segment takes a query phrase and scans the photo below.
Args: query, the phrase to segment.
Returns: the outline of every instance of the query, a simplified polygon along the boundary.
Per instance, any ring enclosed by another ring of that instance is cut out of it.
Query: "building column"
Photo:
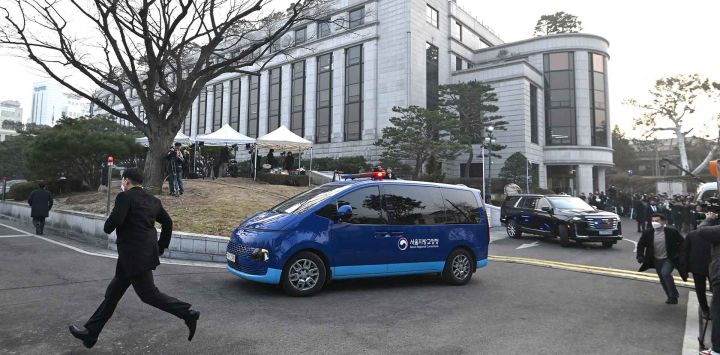
[[[212,121],[214,110],[214,94],[213,85],[208,86],[209,90],[207,90],[206,103],[205,124],[205,128],[204,132],[199,132],[199,134],[207,134],[211,133],[213,128],[212,125]]]
[[[332,94],[332,111],[331,134],[331,142],[344,142],[344,114],[345,108],[344,104],[345,98],[345,83],[344,79],[345,75],[345,49],[340,49],[333,52],[333,57]]]
[[[258,138],[268,133],[269,96],[269,70],[265,70],[260,73],[261,75],[259,83],[260,87],[260,95],[258,115]]]
[[[584,146],[591,146],[592,127],[591,123],[590,80],[588,52],[584,51],[576,51],[574,54],[574,59],[575,71],[574,69],[575,83],[576,113],[576,123],[577,145]]]
[[[240,77],[240,99],[239,132],[242,134],[247,135],[248,116],[249,106],[249,85],[250,77],[246,75]]]
[[[231,88],[230,81],[226,80],[223,84],[223,88],[222,111],[222,125],[228,124],[229,122],[231,98]]]
[[[281,67],[281,95],[280,124],[284,126],[289,129],[290,127],[290,115],[292,79],[292,69],[291,64],[286,64]]]
[[[316,113],[317,77],[317,61],[316,57],[310,57],[306,59],[305,74],[305,110],[304,114],[305,120],[305,138],[311,141],[315,142]]]
[[[607,168],[598,166],[597,168],[598,174],[597,172],[598,180],[598,189],[601,191],[606,191],[606,169]]]
[[[592,170],[593,166],[588,164],[579,164],[575,174],[577,181],[576,185],[578,189],[575,193],[576,196],[582,193],[588,193],[593,191],[593,174]]]
[[[193,138],[198,135],[197,129],[198,127],[198,118],[199,116],[198,111],[199,101],[199,97],[196,97],[192,104],[190,126],[191,124],[190,132],[190,136]]]

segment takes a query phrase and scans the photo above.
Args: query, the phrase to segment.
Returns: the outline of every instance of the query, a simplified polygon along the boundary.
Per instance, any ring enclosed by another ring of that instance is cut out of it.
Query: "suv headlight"
[[[582,218],[578,217],[573,217],[572,220],[573,222],[577,222],[582,221]]]

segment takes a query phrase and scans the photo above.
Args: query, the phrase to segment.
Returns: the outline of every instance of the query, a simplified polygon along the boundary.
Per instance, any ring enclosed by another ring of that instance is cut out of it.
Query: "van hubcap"
[[[299,259],[290,267],[289,274],[289,280],[292,286],[298,290],[303,291],[309,290],[316,286],[319,278],[319,269],[314,261],[307,259]]]
[[[463,280],[469,274],[470,270],[470,263],[468,257],[464,255],[458,255],[453,259],[452,266],[452,271],[455,278],[459,280]]]

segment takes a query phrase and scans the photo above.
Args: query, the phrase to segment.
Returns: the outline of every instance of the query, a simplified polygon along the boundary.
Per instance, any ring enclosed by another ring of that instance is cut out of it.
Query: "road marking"
[[[17,228],[0,223],[0,225],[26,234],[24,236],[32,236],[50,243],[67,248],[82,254],[107,258],[117,259],[117,255],[108,253],[100,253],[88,251],[71,245],[56,241],[48,238],[30,234]],[[218,268],[225,268],[225,263],[196,262],[181,262],[170,259],[161,258],[161,263],[164,264],[199,267]]]
[[[10,238],[25,237],[29,237],[33,235],[21,234],[23,235],[0,235],[0,238]]]
[[[705,321],[700,319],[699,303],[698,303],[696,295],[694,291],[688,291],[688,300],[686,310],[687,312],[682,352],[683,355],[698,354],[699,350],[699,340],[698,340],[705,325]],[[704,343],[706,346],[710,345],[710,341],[711,325],[708,325],[704,339]],[[708,300],[710,303],[710,297],[708,296]]]
[[[541,244],[537,241],[536,241],[532,243],[526,243],[521,245],[516,248],[516,250],[518,249],[522,249],[534,247],[538,246]]]
[[[635,241],[628,239],[623,239],[621,240],[629,242],[633,244],[634,244],[634,248],[633,252],[637,252],[637,244],[639,244]]]
[[[608,268],[585,265],[550,261],[546,260],[491,255],[488,260],[502,262],[522,264],[583,273],[620,278],[648,282],[659,283],[658,277],[653,274],[621,269]],[[675,283],[679,286],[689,288],[694,288],[694,284],[691,277],[687,282],[683,281],[680,277],[675,276]]]

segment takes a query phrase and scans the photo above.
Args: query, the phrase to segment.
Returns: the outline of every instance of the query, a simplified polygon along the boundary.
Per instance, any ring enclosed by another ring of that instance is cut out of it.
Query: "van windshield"
[[[281,203],[270,209],[270,211],[280,213],[287,213],[298,214],[303,213],[314,206],[339,192],[345,191],[351,187],[351,185],[324,185],[313,189],[306,191],[291,198]]]

